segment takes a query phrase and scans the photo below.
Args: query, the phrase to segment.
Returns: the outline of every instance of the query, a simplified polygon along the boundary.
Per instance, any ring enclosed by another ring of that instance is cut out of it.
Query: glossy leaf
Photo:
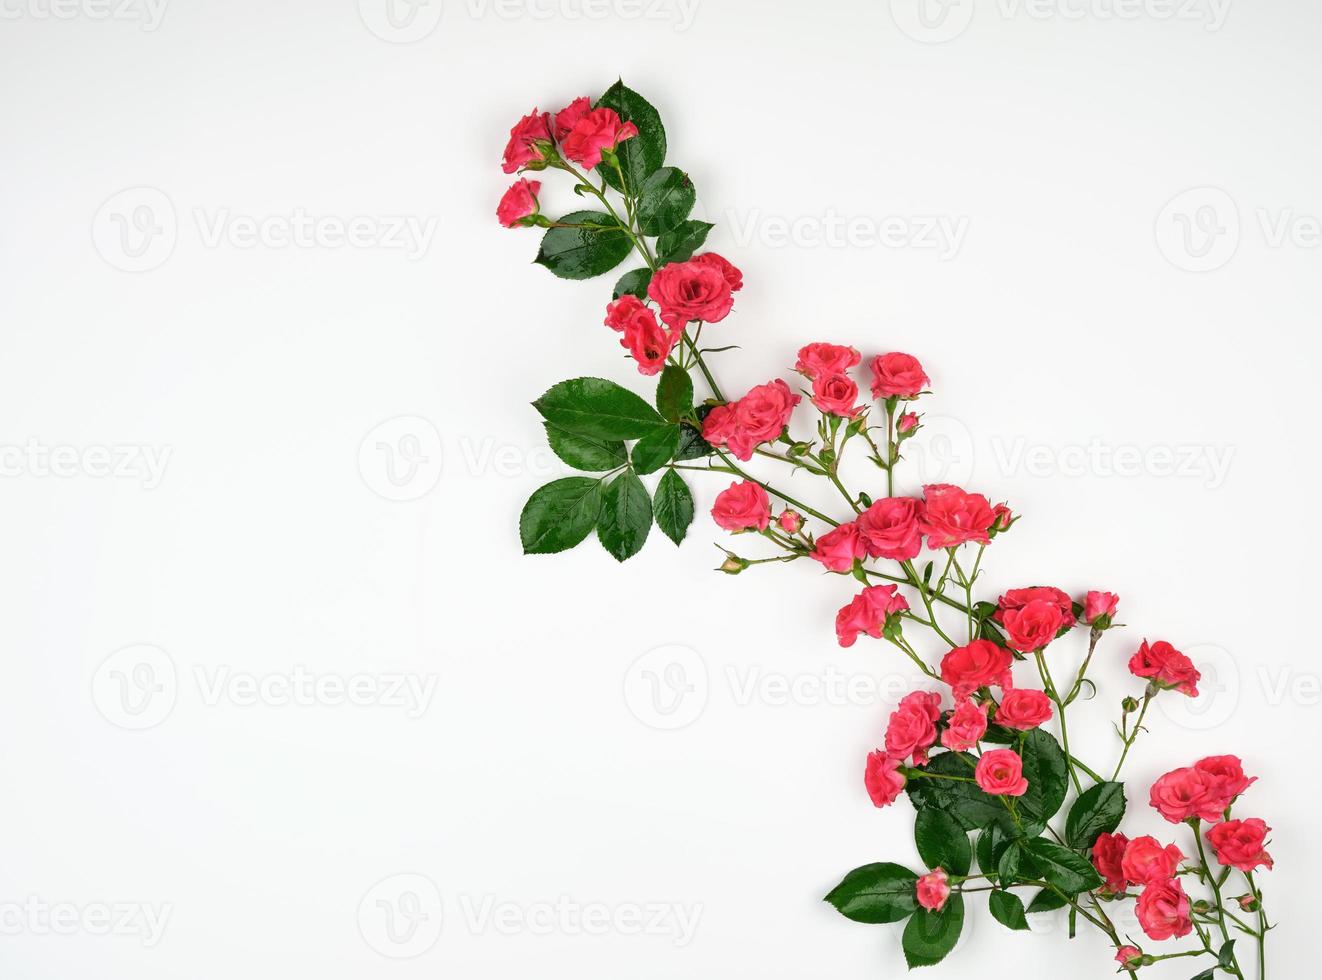
[[[615,219],[603,212],[581,211],[564,216],[558,221],[568,224],[589,224],[598,227],[549,228],[543,238],[535,262],[544,266],[558,277],[571,280],[582,280],[601,275],[617,266],[628,256],[633,246],[628,236]]]
[[[1038,838],[1028,842],[1027,850],[1037,862],[1044,880],[1066,894],[1073,895],[1100,887],[1103,883],[1103,879],[1090,862],[1080,854],[1043,838]]]
[[[911,915],[918,908],[915,891],[917,875],[902,866],[891,863],[876,863],[854,869],[824,898],[843,915],[856,922],[875,924],[898,922]]]
[[[602,472],[615,469],[625,464],[628,458],[624,443],[619,440],[605,440],[570,432],[548,422],[545,427],[549,445],[558,458],[573,468],[587,472]]]
[[[651,474],[672,460],[678,447],[681,434],[679,426],[669,425],[652,430],[634,445],[631,458],[634,471],[641,475]]]
[[[935,913],[921,908],[909,919],[903,934],[902,943],[909,969],[934,965],[946,957],[958,942],[964,923],[964,907],[962,895],[952,893],[941,910]]]
[[[989,910],[992,916],[1000,923],[1013,930],[1028,930],[1029,928],[1023,903],[1018,896],[1008,891],[996,890],[989,893]]]
[[[972,857],[972,849],[966,831],[949,815],[936,809],[928,809],[918,812],[915,823],[915,840],[919,854],[929,869],[942,868],[951,875],[964,876],[969,873]]]
[[[1066,824],[1066,840],[1070,846],[1079,850],[1086,850],[1092,847],[1100,834],[1113,832],[1120,824],[1126,809],[1126,802],[1123,784],[1118,782],[1105,782],[1093,786],[1081,794],[1071,807]]]
[[[626,471],[614,480],[605,491],[597,527],[598,538],[605,549],[619,561],[624,561],[636,554],[642,547],[649,533],[653,518],[651,500],[646,487],[634,473]]]
[[[666,135],[659,113],[648,101],[618,80],[598,100],[595,107],[608,107],[614,109],[624,121],[633,122],[639,131],[638,135],[621,143],[616,151],[629,192],[636,195],[646,179],[664,163],[666,152]],[[597,171],[614,190],[621,191],[619,176],[608,162],[603,161]]]
[[[631,294],[642,300],[646,300],[648,287],[652,277],[651,269],[641,268],[625,273],[617,282],[613,291],[613,299],[617,299],[626,294]]]
[[[525,554],[549,554],[565,551],[582,542],[596,525],[602,505],[603,497],[601,481],[586,477],[571,477],[555,481],[540,488],[527,501],[520,518],[520,535]]]
[[[669,364],[664,369],[659,380],[656,396],[657,408],[665,419],[674,422],[693,408],[694,386],[691,378],[687,371],[673,364]]]
[[[560,428],[573,433],[607,440],[636,439],[666,423],[644,399],[613,382],[596,378],[579,378],[557,384],[535,402],[534,406],[547,421]]]
[[[704,244],[709,233],[714,226],[710,223],[689,219],[661,236],[656,243],[659,264],[663,265],[674,262],[686,262]]]
[[[654,514],[657,525],[665,535],[677,545],[681,543],[694,518],[695,508],[693,497],[682,477],[672,468],[664,474],[658,484],[654,502]]]
[[[673,229],[688,217],[696,201],[696,192],[688,175],[674,167],[663,167],[651,175],[642,185],[637,211],[639,226],[646,235],[655,237]]]

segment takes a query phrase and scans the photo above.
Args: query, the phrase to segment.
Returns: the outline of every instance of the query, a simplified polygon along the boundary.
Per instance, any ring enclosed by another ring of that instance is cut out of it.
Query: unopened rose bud
[[[1122,968],[1129,970],[1136,970],[1141,963],[1143,956],[1142,952],[1137,947],[1130,945],[1126,945],[1118,948],[1115,960],[1121,964]]]
[[[734,555],[730,555],[717,570],[727,574],[736,575],[740,573],[748,567],[750,563],[746,560]]]
[[[1085,597],[1084,606],[1084,617],[1086,622],[1097,630],[1104,630],[1110,627],[1115,613],[1118,607],[1118,596],[1112,593],[1100,591],[1089,591]]]
[[[1205,915],[1210,914],[1213,909],[1212,905],[1205,900],[1198,900],[1192,903],[1192,909],[1194,913]]]
[[[793,510],[787,509],[778,517],[777,522],[780,528],[787,533],[792,534],[797,534],[801,529],[803,525],[803,519],[801,515]]]
[[[1008,531],[1016,519],[1011,510],[1006,503],[1003,502],[996,505],[993,509],[993,514],[994,518],[992,526],[992,532],[998,533]]]
[[[1259,910],[1260,905],[1257,899],[1251,894],[1246,894],[1237,897],[1235,900],[1244,912],[1255,912]]]
[[[896,424],[897,433],[900,439],[904,439],[912,436],[919,429],[919,418],[917,414],[912,412],[906,412],[899,417]]]
[[[788,451],[790,456],[802,456],[810,452],[812,447],[810,443],[802,442],[792,443]]]
[[[1136,712],[1139,708],[1139,703],[1134,697],[1125,697],[1122,702],[1122,706],[1123,710],[1126,714]]]

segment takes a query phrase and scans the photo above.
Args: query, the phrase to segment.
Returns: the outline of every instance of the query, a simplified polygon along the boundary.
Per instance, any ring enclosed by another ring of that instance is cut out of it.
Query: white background
[[[897,929],[848,923],[819,900],[847,869],[879,859],[915,863],[908,804],[875,811],[861,787],[862,763],[912,672],[882,643],[838,649],[830,626],[850,584],[800,565],[717,576],[719,533],[703,515],[679,551],[658,534],[623,568],[592,543],[559,558],[522,558],[515,523],[525,497],[563,470],[547,455],[531,400],[558,379],[603,374],[649,392],[600,320],[611,280],[566,284],[531,264],[537,233],[498,229],[499,158],[513,120],[625,79],[662,110],[675,163],[693,174],[716,247],[746,271],[735,314],[709,334],[744,350],[713,358],[729,392],[787,373],[797,347],[815,339],[918,354],[933,378],[927,449],[903,483],[953,478],[1027,515],[989,554],[986,596],[1027,583],[1117,590],[1127,625],[1100,648],[1101,695],[1073,723],[1084,759],[1114,759],[1117,701],[1138,688],[1122,666],[1140,637],[1171,639],[1203,666],[1206,700],[1161,712],[1135,751],[1128,832],[1177,837],[1144,803],[1151,778],[1210,752],[1237,752],[1261,779],[1241,808],[1273,825],[1274,976],[1313,972],[1307,885],[1317,864],[1315,752],[1322,715],[1315,644],[1316,406],[1322,9],[1287,0],[947,4],[920,21],[915,3],[628,0],[446,1],[390,23],[376,0],[169,2],[168,7],[4,0],[0,30],[0,373],[0,581],[5,595],[0,720],[5,852],[0,865],[0,971],[7,977],[877,977],[903,973]],[[1099,936],[1007,934],[972,901],[968,943],[930,977],[969,976],[978,957],[1040,975],[1111,976]],[[315,220],[367,218],[365,236],[404,216],[435,233],[412,249],[274,237],[298,208]],[[297,703],[272,686],[300,668],[327,683],[364,676],[358,704]],[[654,711],[648,669],[691,691],[671,714]],[[423,685],[416,711],[386,694],[395,676]],[[605,932],[545,904],[612,915]],[[547,209],[571,209],[569,187],[549,178]],[[727,480],[697,477],[700,513]],[[1181,980],[1196,971],[1186,959],[1151,975]],[[855,222],[853,240],[819,233],[833,221]],[[965,232],[933,248],[932,223]],[[132,470],[105,476],[101,447]],[[147,911],[168,916],[161,934],[144,932]],[[821,686],[855,677],[851,698]],[[100,918],[124,905],[127,927]]]

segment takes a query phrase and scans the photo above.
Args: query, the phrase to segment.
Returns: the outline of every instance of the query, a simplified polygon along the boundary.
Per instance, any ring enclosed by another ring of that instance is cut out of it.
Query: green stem
[[[1138,735],[1149,704],[1152,699],[1152,695],[1149,691],[1145,696],[1133,729],[1125,741],[1123,750],[1112,777],[1111,781],[1117,781],[1129,751]]]

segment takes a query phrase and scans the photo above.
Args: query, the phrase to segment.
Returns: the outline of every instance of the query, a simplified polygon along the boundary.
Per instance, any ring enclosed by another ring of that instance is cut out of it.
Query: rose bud
[[[801,529],[804,523],[802,516],[793,510],[787,509],[778,517],[777,522],[780,528],[787,533],[792,534],[797,534]]]
[[[940,867],[917,879],[916,888],[916,894],[918,902],[922,907],[931,911],[940,911],[944,906],[950,894],[951,890],[948,881],[948,874]]]
[[[727,558],[717,570],[732,575],[737,575],[751,565],[748,561],[730,553]]]
[[[896,423],[896,429],[898,437],[902,440],[910,437],[914,435],[920,426],[918,415],[912,412],[907,412],[900,415]]]
[[[1254,912],[1258,911],[1260,906],[1258,900],[1251,894],[1246,894],[1234,898],[1244,912]]]
[[[993,509],[994,520],[990,532],[991,536],[1007,531],[1017,519],[1005,502],[996,505]]]
[[[530,181],[522,177],[512,185],[501,198],[497,210],[498,220],[506,229],[534,224],[539,209],[538,194],[542,184],[538,181]]]
[[[1138,948],[1131,945],[1126,945],[1118,948],[1115,960],[1121,964],[1122,968],[1132,971],[1136,970],[1140,964],[1143,956],[1142,952]]]
[[[1096,591],[1089,591],[1085,597],[1084,606],[1084,620],[1096,630],[1104,630],[1110,627],[1118,606],[1118,596],[1110,592]]]

